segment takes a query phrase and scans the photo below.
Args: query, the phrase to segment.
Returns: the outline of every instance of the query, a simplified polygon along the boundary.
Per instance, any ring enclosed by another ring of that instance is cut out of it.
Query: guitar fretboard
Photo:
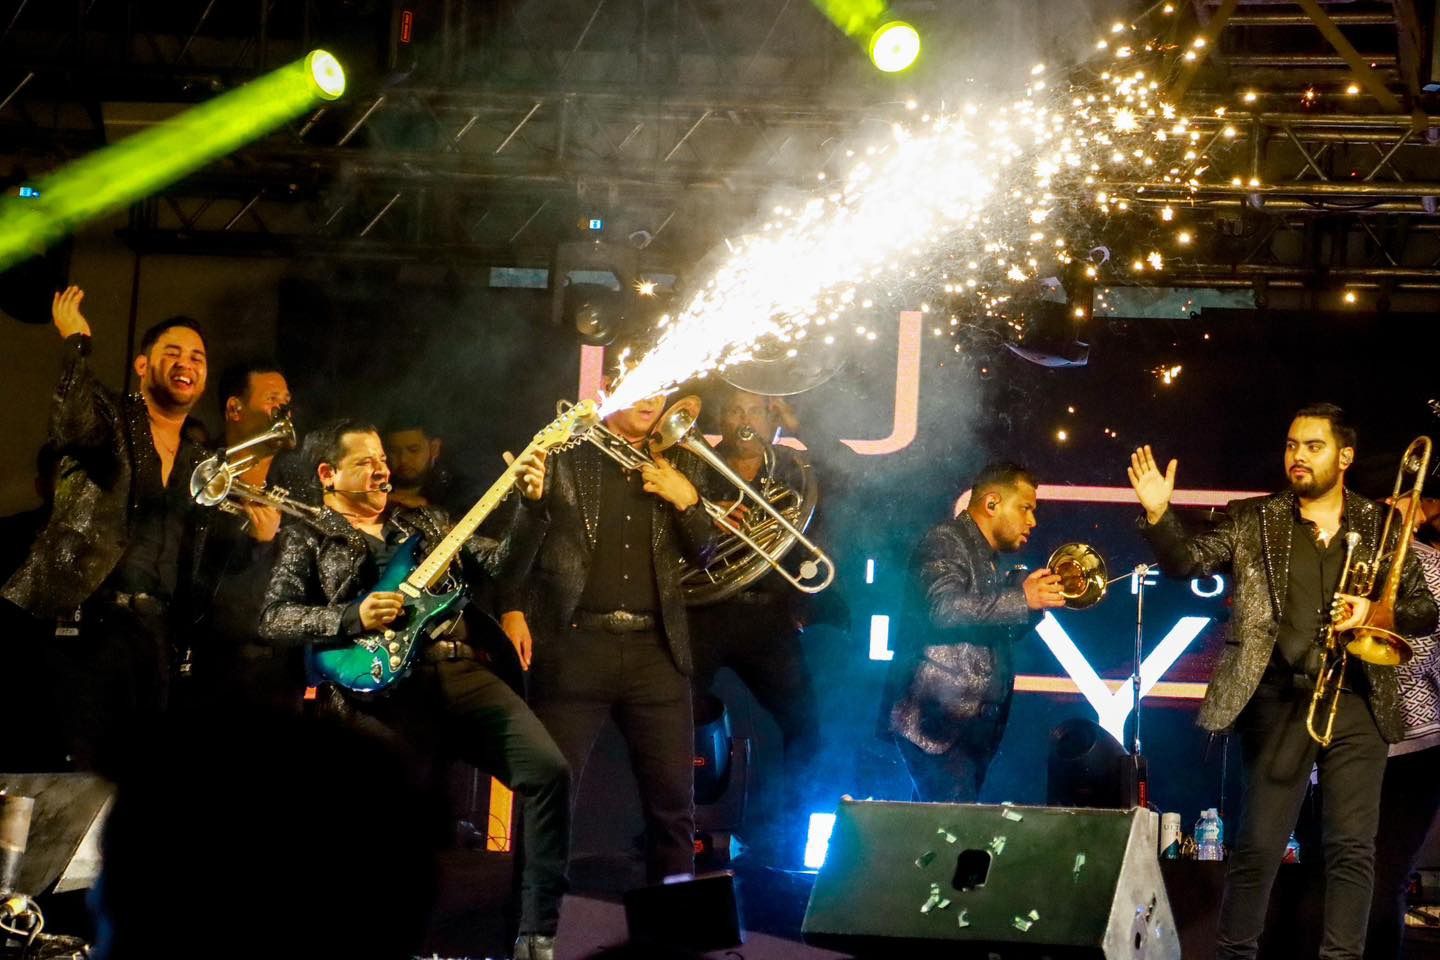
[[[407,579],[407,583],[418,589],[427,589],[438,581],[468,539],[510,492],[519,473],[519,465],[526,457],[542,448],[541,440],[537,438],[524,449],[469,511],[456,523],[445,537],[416,568]]]

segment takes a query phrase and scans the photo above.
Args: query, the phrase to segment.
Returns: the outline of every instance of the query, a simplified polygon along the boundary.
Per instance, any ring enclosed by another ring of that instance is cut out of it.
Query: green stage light
[[[323,99],[330,100],[338,99],[344,92],[346,84],[345,74],[338,59],[332,54],[322,49],[317,49],[309,54],[305,61],[313,81],[319,90],[319,94]]]
[[[872,61],[879,70],[891,73],[905,70],[915,62],[919,55],[921,46],[919,32],[910,24],[897,20],[885,23],[873,32],[869,44],[869,54]]]
[[[256,139],[312,108],[318,101],[338,99],[345,87],[344,71],[335,56],[318,49],[305,57],[186,111],[169,120],[81,158],[33,185],[39,196],[31,199],[6,198],[0,201],[0,270],[37,253],[83,224],[154,193],[190,173]]]

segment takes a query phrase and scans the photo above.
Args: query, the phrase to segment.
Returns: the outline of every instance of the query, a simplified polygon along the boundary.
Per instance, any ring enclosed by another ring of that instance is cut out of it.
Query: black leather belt
[[[427,662],[457,661],[466,660],[481,661],[485,659],[477,650],[464,641],[442,639],[433,642],[424,649],[423,656]]]
[[[127,593],[118,591],[100,596],[100,602],[125,609],[144,616],[160,616],[164,614],[168,606],[167,600],[145,593]]]
[[[654,615],[620,610],[606,612],[576,611],[571,625],[579,629],[601,631],[612,633],[648,632],[656,630],[657,620]]]

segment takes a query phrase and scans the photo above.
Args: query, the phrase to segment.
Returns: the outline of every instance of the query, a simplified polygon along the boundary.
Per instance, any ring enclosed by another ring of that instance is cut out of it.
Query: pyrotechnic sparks
[[[817,173],[815,192],[802,202],[773,207],[766,221],[747,236],[726,239],[727,255],[701,283],[691,285],[678,312],[662,320],[657,344],[621,377],[600,408],[606,414],[756,355],[790,354],[811,330],[815,341],[834,346],[837,332],[854,329],[863,342],[877,337],[853,312],[872,307],[871,292],[903,293],[911,304],[943,289],[952,328],[958,315],[1005,318],[1011,306],[1076,260],[1087,261],[1096,222],[1150,207],[1142,184],[1148,180],[1174,189],[1194,188],[1207,165],[1207,143],[1234,138],[1233,126],[1201,143],[1200,123],[1178,115],[1155,71],[1146,71],[1136,50],[1156,50],[1155,43],[1129,45],[1112,50],[1115,67],[1066,83],[1041,80],[1052,72],[1040,64],[1031,69],[1023,96],[1007,104],[962,103],[920,107],[911,99],[884,141],[846,151],[852,169]],[[1163,270],[1164,256],[1153,248],[1115,257],[1139,274]],[[1117,21],[1112,36],[1136,29]],[[1174,209],[1166,204],[1160,220],[1173,221]],[[1096,277],[1096,260],[1085,267],[1087,277]]]

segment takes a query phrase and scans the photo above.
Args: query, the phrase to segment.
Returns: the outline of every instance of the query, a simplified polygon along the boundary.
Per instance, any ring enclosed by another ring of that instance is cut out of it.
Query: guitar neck
[[[529,455],[539,449],[539,442],[532,441],[490,487],[480,499],[452,528],[444,538],[415,569],[407,579],[407,583],[418,589],[425,589],[437,582],[470,537],[510,492],[520,472],[519,464]]]

